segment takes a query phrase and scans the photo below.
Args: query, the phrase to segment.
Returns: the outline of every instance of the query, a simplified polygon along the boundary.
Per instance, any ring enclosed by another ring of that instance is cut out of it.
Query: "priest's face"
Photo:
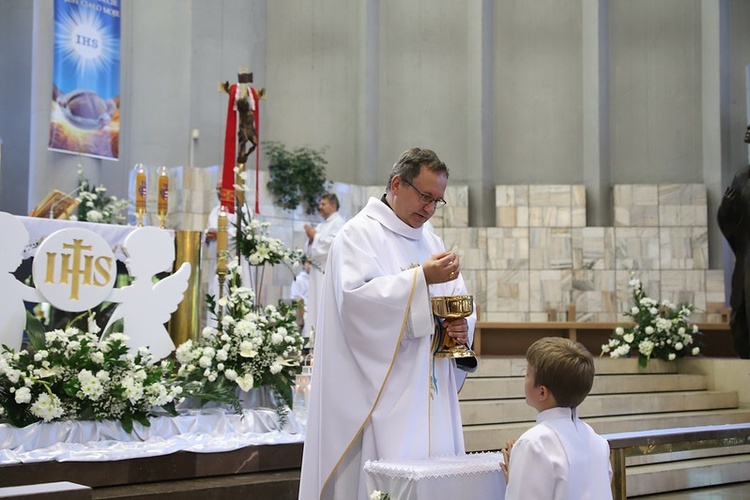
[[[391,184],[391,190],[393,194],[393,200],[391,204],[395,214],[408,225],[415,228],[419,228],[435,214],[437,201],[442,200],[447,186],[447,175],[443,172],[434,172],[422,166],[418,176],[410,182],[403,179],[399,176],[394,177]]]

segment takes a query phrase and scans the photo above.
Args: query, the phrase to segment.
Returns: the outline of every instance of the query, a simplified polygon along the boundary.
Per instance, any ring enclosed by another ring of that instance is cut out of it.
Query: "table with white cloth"
[[[377,490],[389,494],[392,500],[419,499],[423,500],[448,498],[483,499],[503,500],[505,496],[505,478],[499,463],[504,460],[500,452],[486,452],[462,455],[421,459],[379,460],[366,462],[365,468],[368,493]]]
[[[53,219],[18,216],[19,220],[23,223],[29,234],[29,241],[23,252],[23,260],[34,256],[38,247],[45,238],[57,230],[71,228],[80,228],[92,231],[102,237],[111,247],[116,259],[125,262],[125,255],[123,251],[122,244],[127,236],[138,227],[134,226],[109,224]],[[169,233],[173,234],[174,230],[169,229]]]

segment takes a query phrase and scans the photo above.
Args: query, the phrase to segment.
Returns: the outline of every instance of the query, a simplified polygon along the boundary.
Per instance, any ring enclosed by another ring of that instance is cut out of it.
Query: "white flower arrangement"
[[[252,266],[275,265],[284,263],[290,266],[296,265],[300,262],[303,252],[299,249],[288,249],[280,239],[271,237],[267,234],[271,223],[260,221],[251,215],[244,206],[241,212],[241,226],[237,234],[237,244],[241,254]]]
[[[155,365],[148,348],[143,348],[134,356],[128,352],[123,333],[111,333],[103,339],[98,338],[99,328],[90,317],[88,333],[72,326],[47,332],[29,329],[30,345],[17,352],[4,346],[0,355],[0,416],[19,428],[38,421],[49,422],[53,420],[69,418],[74,419],[119,420],[126,431],[131,433],[134,421],[149,427],[148,418],[156,407],[161,407],[171,414],[176,414],[174,406],[183,389],[169,381],[173,370],[173,362],[165,361]]]
[[[83,170],[79,167],[78,171],[79,183],[79,190],[76,200],[78,203],[77,213],[71,215],[70,219],[80,221],[111,224],[124,224],[126,220],[125,215],[121,211],[128,206],[128,200],[106,195],[107,189],[102,185],[93,187],[83,175]]]
[[[369,500],[390,500],[391,496],[387,493],[383,492],[379,490],[375,490],[369,495]]]
[[[208,307],[217,319],[217,327],[207,327],[203,330],[201,339],[196,342],[189,340],[177,347],[176,356],[179,366],[177,377],[185,383],[186,393],[200,398],[204,401],[214,401],[230,404],[239,410],[238,390],[247,391],[255,387],[268,386],[279,396],[277,410],[282,417],[292,402],[292,388],[296,375],[301,369],[301,354],[304,343],[296,318],[296,302],[288,303],[280,301],[278,306],[268,305],[264,307],[255,304],[255,294],[252,289],[242,286],[237,258],[228,264],[228,294],[217,301],[212,295],[207,297]]]
[[[624,315],[633,319],[633,325],[617,327],[608,342],[602,345],[602,354],[607,354],[613,358],[628,357],[637,353],[640,367],[645,369],[650,359],[661,359],[667,361],[673,361],[688,355],[699,355],[700,349],[696,344],[696,336],[702,335],[697,325],[690,323],[690,315],[696,308],[691,304],[682,304],[676,305],[668,301],[656,301],[645,294],[641,281],[632,274],[629,283],[635,303]]]

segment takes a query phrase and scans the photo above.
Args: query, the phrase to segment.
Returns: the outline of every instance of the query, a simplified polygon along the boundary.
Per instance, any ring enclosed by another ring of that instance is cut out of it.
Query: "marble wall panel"
[[[526,313],[529,309],[529,271],[517,271],[487,270],[487,296],[486,309],[488,316],[493,313]]]
[[[675,304],[684,303],[690,303],[694,305],[697,310],[705,311],[706,305],[706,275],[705,271],[697,270],[662,270],[661,275],[661,281],[660,296],[655,296],[652,298],[670,301]]]
[[[571,225],[574,227],[582,227],[586,226],[586,206],[585,185],[572,185],[571,194]]]
[[[663,227],[659,228],[660,262],[661,269],[667,270],[682,269],[708,269],[708,230],[706,226],[700,227]]]
[[[529,269],[529,228],[523,227],[517,228],[487,228],[487,269],[510,270]]]
[[[572,301],[572,270],[529,270],[529,303],[528,307],[530,312],[548,312],[552,310],[563,312]]]
[[[629,227],[633,226],[650,227],[655,227],[659,225],[658,197],[658,185],[616,185],[613,189],[614,213],[614,223],[615,227]]]
[[[487,268],[487,228],[468,228],[460,227],[458,228],[436,228],[435,232],[444,240],[446,250],[455,252],[459,255],[461,269],[481,269],[483,270]]]
[[[449,185],[445,191],[444,198],[448,203],[441,209],[437,210],[431,219],[431,223],[436,227],[468,227],[468,215],[469,211],[468,200],[468,186],[464,185],[453,186]]]
[[[573,265],[572,238],[572,229],[569,227],[563,227],[541,228],[531,227],[529,234],[529,268],[533,270],[556,269],[571,269]]]
[[[487,274],[485,270],[463,269],[462,267],[461,275],[464,280],[466,288],[468,293],[474,296],[475,305],[478,316],[483,322],[485,318],[487,299]]]
[[[572,230],[572,243],[573,269],[614,269],[615,265],[615,249],[614,228],[608,227],[574,227]]]
[[[658,186],[659,210],[659,226],[705,226],[707,222],[707,194],[705,184],[663,184]]]
[[[527,227],[529,224],[529,185],[497,185],[495,189],[496,217],[496,226],[501,227]]]
[[[660,254],[659,229],[655,227],[614,227],[615,239],[615,269],[621,269],[656,270],[660,269]]]
[[[576,321],[597,321],[601,322],[616,321],[617,315],[617,290],[615,278],[615,270],[611,268],[606,270],[578,269],[572,271],[572,302],[576,308]]]

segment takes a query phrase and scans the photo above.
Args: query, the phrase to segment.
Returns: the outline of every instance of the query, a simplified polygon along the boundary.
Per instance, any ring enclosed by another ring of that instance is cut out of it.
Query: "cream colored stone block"
[[[538,228],[532,227],[530,230],[529,259],[529,268],[533,270],[554,269],[572,269],[572,236],[570,227],[564,228]]]
[[[658,189],[657,185],[616,185],[613,189],[615,223],[615,227],[627,227],[638,226],[647,227],[658,226],[659,222],[658,201]]]
[[[706,286],[705,279],[706,275],[704,271],[696,270],[663,270],[661,273],[661,299],[670,301],[675,304],[686,303],[692,304],[698,309],[705,310],[706,306]]]
[[[443,228],[441,236],[445,244],[446,250],[455,252],[459,256],[461,269],[486,269],[487,265],[487,228]]]
[[[615,270],[611,268],[604,270],[574,270],[572,274],[572,303],[576,305],[577,321],[587,320],[591,321],[600,320],[603,314],[613,318],[617,313],[617,284],[615,278]]]
[[[529,199],[529,186],[525,185],[497,185],[495,189],[496,217],[496,226],[501,227],[527,227],[529,224],[529,213],[528,209]]]
[[[706,227],[662,227],[659,231],[660,255],[660,262],[662,270],[683,269],[708,269],[708,231]]]
[[[615,263],[615,249],[614,228],[608,227],[574,227],[572,230],[572,243],[573,269],[614,269]]]
[[[545,312],[553,309],[558,311],[562,311],[566,309],[568,305],[572,303],[572,271],[568,270],[529,270],[529,310],[532,312]]]
[[[656,270],[660,269],[660,254],[659,229],[655,227],[615,227],[615,268],[621,270]]]
[[[497,312],[514,313],[524,312],[529,310],[529,271],[507,271],[487,270],[487,310],[488,314]]]
[[[487,261],[488,269],[507,270],[527,270],[529,266],[529,228],[487,228],[486,238],[487,250]]]

